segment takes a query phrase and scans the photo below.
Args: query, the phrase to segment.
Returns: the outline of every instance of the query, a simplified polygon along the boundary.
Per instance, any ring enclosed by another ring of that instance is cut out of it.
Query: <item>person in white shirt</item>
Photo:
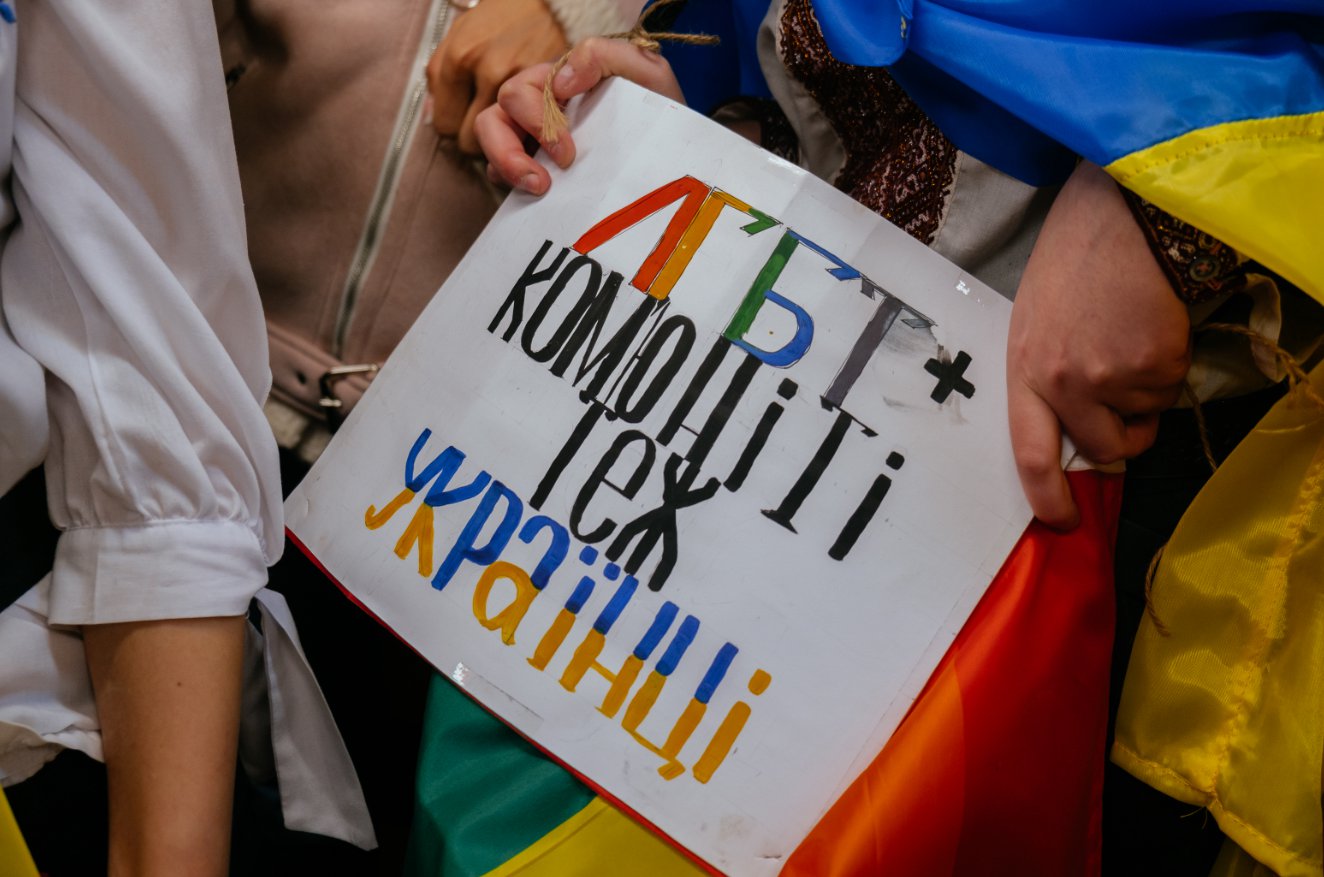
[[[245,630],[244,614],[283,545],[276,448],[259,406],[270,383],[263,317],[246,254],[243,215],[211,6],[201,1],[16,2],[2,28],[4,87],[16,97],[0,128],[12,123],[12,192],[17,214],[0,262],[0,304],[15,345],[0,331],[0,360],[17,364],[0,370],[0,487],[6,489],[39,458],[45,441],[41,389],[50,426],[46,473],[51,519],[63,531],[43,606],[52,627],[81,629],[109,771],[111,875],[213,875],[226,874]],[[35,665],[47,655],[0,655],[0,675]],[[20,735],[0,736],[10,750],[22,748]]]

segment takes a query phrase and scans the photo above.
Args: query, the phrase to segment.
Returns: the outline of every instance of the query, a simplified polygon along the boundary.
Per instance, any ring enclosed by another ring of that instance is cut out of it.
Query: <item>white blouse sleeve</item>
[[[39,464],[45,455],[48,432],[48,423],[41,366],[15,343],[4,316],[0,312],[0,494],[7,493],[27,471]],[[9,191],[9,178],[11,166],[16,62],[16,26],[0,15],[0,247],[8,234],[15,215]]]
[[[270,382],[264,322],[246,251],[244,221],[212,7],[201,0],[45,0],[17,3],[19,39],[13,187],[19,220],[0,262],[0,295],[13,336],[44,368],[51,429],[46,473],[52,519],[64,532],[58,545],[51,596],[51,622],[73,624],[242,614],[283,544],[278,468],[274,441],[259,407]]]

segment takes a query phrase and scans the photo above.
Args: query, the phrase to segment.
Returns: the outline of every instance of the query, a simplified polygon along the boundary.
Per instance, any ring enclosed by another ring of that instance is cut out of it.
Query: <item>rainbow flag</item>
[[[887,875],[926,877],[979,873],[1013,873],[1024,875],[1099,874],[1100,806],[1114,604],[1111,559],[1121,478],[1094,472],[1073,472],[1068,475],[1083,517],[1080,528],[1066,534],[1032,522],[893,738],[787,861],[782,873],[797,875]],[[702,874],[708,871],[545,756],[439,676],[433,682],[418,773],[416,810],[407,873],[419,877],[572,877],[621,873],[643,876]]]

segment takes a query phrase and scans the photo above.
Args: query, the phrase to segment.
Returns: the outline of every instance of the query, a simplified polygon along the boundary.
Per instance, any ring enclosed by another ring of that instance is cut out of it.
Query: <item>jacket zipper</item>
[[[346,342],[360,292],[380,246],[382,232],[387,222],[400,181],[404,154],[418,128],[419,116],[427,88],[425,75],[418,73],[406,91],[361,235],[347,274],[336,319],[330,352],[338,359],[343,359]],[[429,15],[431,27],[425,29],[413,69],[420,72],[449,28],[452,12],[450,0],[434,0]]]

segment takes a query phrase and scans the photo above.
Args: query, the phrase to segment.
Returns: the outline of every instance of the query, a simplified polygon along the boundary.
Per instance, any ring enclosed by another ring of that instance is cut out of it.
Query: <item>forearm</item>
[[[109,877],[219,877],[228,873],[229,833],[239,719],[244,618],[230,617],[84,626],[84,641],[99,714],[108,773],[110,825]]]

